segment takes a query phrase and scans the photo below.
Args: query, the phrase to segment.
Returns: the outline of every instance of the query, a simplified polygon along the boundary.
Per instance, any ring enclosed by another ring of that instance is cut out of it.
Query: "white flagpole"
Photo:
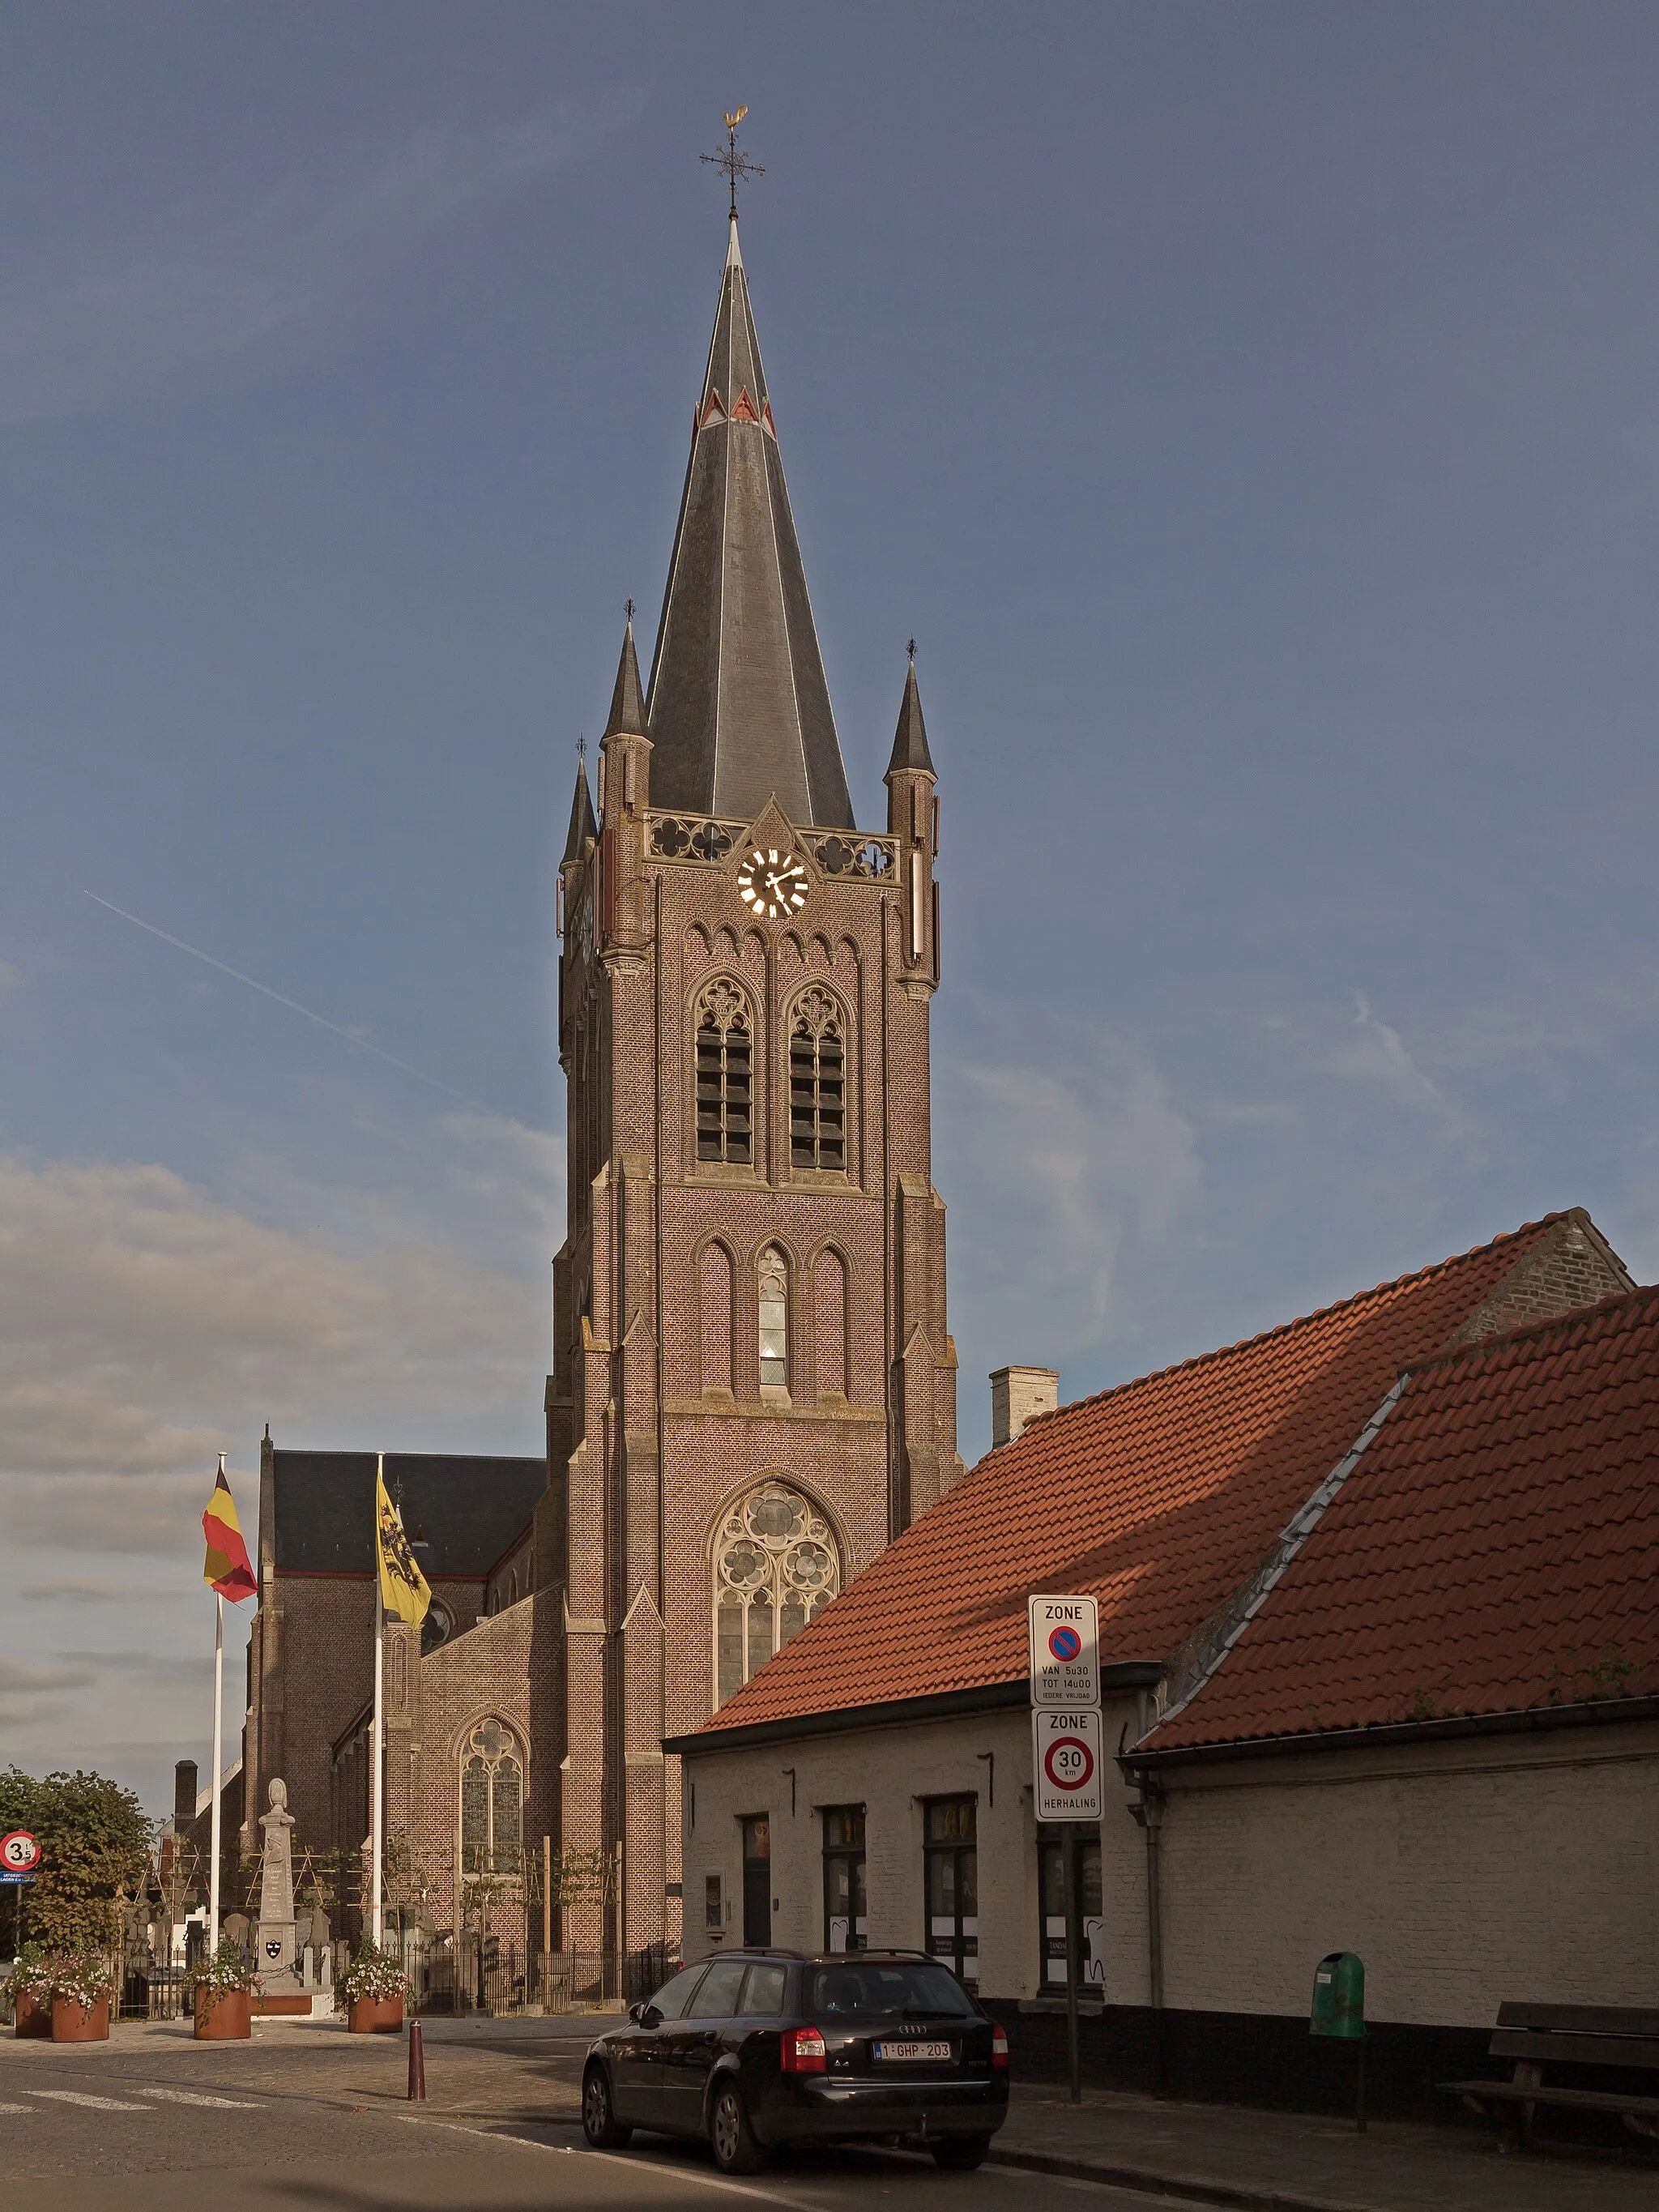
[[[216,1591],[216,1644],[211,1796],[209,1923],[209,1957],[216,1955],[220,1938],[222,1826],[221,1778],[222,1729],[223,1625],[223,1595]],[[221,1454],[221,1473],[224,1456]]]
[[[377,1481],[375,1514],[374,1710],[371,1759],[371,1930],[373,1944],[379,1948],[382,1936],[382,1901],[383,1743],[384,1607],[379,1569],[380,1536],[378,1517],[378,1500],[383,1477],[383,1455],[377,1454]]]

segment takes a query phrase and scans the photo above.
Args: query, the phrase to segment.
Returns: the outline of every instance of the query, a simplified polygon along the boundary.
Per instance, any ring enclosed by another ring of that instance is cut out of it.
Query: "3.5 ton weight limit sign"
[[[1031,1715],[1036,1817],[1040,1821],[1099,1821],[1103,1816],[1101,1714],[1098,1710],[1035,1710]]]

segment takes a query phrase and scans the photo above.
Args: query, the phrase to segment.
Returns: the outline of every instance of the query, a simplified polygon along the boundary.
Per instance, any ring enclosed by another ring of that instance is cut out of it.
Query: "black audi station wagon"
[[[977,2167],[1007,2114],[1008,2039],[943,1963],[923,1954],[887,1951],[806,1956],[777,1950],[743,1949],[689,1966],[591,2046],[585,2064],[581,2112],[586,2140],[596,2148],[622,2148],[636,2128],[708,2138],[720,2168],[733,2174],[758,2171],[770,2150],[787,2145],[898,2140],[927,2148],[945,2169]]]

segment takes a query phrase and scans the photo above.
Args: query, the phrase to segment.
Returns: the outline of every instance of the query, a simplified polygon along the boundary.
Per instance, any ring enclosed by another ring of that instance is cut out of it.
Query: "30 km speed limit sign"
[[[1033,1753],[1036,1819],[1045,1821],[1097,1821],[1104,1815],[1101,1719],[1099,1710],[1038,1710],[1032,1712]]]

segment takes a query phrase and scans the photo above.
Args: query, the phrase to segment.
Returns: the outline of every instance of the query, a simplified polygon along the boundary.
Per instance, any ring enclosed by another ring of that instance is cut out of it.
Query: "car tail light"
[[[994,2025],[991,2048],[991,2063],[994,2070],[1007,2070],[1010,2063],[1008,2038],[1006,2029],[1001,2025]]]
[[[827,2071],[826,2044],[822,2032],[814,2026],[784,2031],[782,2035],[781,2053],[781,2070],[785,2075],[822,2074]]]

